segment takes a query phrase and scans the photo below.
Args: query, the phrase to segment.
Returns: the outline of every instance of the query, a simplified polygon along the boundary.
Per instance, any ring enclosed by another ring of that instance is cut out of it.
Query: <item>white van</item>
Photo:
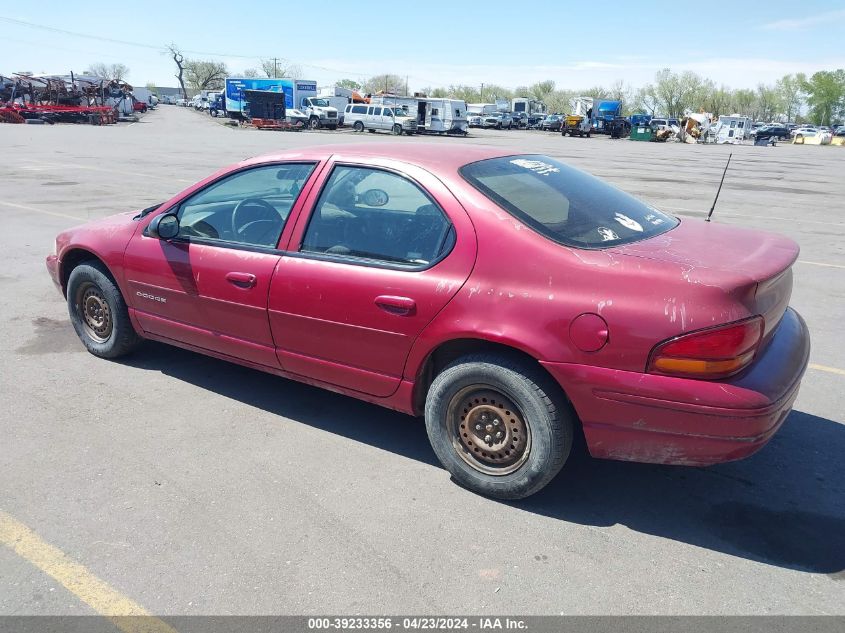
[[[415,117],[409,115],[400,107],[358,104],[347,104],[344,113],[344,125],[351,125],[356,132],[361,132],[365,129],[371,132],[378,130],[390,131],[397,136],[403,133],[411,135],[417,130],[417,123]]]

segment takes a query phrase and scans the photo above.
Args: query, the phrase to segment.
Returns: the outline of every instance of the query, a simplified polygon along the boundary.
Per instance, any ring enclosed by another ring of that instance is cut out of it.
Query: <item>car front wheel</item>
[[[119,290],[103,265],[94,261],[88,261],[75,267],[70,274],[67,287],[67,297],[70,320],[76,332],[83,344],[90,353],[103,358],[116,358],[132,352],[141,342],[130,321],[126,304]]]
[[[429,439],[440,462],[458,483],[479,494],[500,499],[520,499],[534,494],[550,482],[563,466],[571,450],[573,434],[573,416],[558,388],[539,368],[510,357],[490,354],[464,357],[448,366],[434,380],[426,398],[425,419]]]

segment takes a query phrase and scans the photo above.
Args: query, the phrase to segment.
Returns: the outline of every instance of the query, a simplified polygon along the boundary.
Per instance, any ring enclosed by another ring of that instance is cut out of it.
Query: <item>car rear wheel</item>
[[[363,132],[364,128],[364,124],[360,121],[356,121],[353,126],[353,129],[357,132]]]
[[[67,299],[71,323],[83,344],[90,353],[103,358],[117,358],[134,350],[142,341],[135,331],[130,321],[126,304],[119,290],[108,274],[104,266],[98,262],[89,261],[75,267],[70,274],[67,289]]]
[[[563,466],[571,450],[573,434],[573,415],[556,385],[535,366],[501,355],[486,354],[465,357],[452,363],[435,378],[426,398],[425,419],[429,439],[440,462],[458,483],[479,494],[501,499],[520,499],[534,494],[550,482]]]

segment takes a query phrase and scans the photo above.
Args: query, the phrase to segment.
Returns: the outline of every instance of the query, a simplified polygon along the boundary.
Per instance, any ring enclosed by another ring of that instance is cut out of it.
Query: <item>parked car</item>
[[[482,127],[483,118],[481,114],[477,113],[469,113],[468,111],[467,116],[468,127]]]
[[[403,111],[401,107],[392,107],[375,105],[351,104],[346,105],[344,116],[345,123],[352,126],[356,132],[384,130],[389,131],[396,135],[406,134],[411,136],[417,129],[417,123],[416,118]]]
[[[565,464],[577,431],[594,457],[669,464],[704,465],[739,459],[760,450],[779,429],[796,397],[809,354],[809,334],[802,318],[788,306],[798,245],[791,239],[763,231],[670,216],[587,174],[545,155],[514,155],[509,147],[371,144],[303,148],[245,160],[198,183],[163,204],[102,219],[61,232],[46,262],[51,279],[66,297],[71,323],[85,348],[97,357],[116,358],[134,351],[144,339],[160,341],[329,389],[413,415],[423,415],[434,453],[457,482],[477,492],[506,500],[528,496],[543,488]],[[172,413],[191,404],[172,400]]]
[[[791,136],[795,136],[801,134],[806,136],[816,134],[817,130],[814,126],[804,125],[795,128],[791,132]]]
[[[541,129],[542,123],[546,116],[545,114],[541,113],[534,113],[528,115],[527,122],[527,129]]]
[[[513,127],[518,128],[523,128],[527,127],[528,115],[523,112],[519,112],[515,113],[511,113],[511,117],[513,121]]]
[[[489,114],[482,117],[482,127],[486,128],[505,129],[511,129],[513,126],[513,120],[509,113],[497,112],[498,113]]]
[[[782,140],[790,140],[790,131],[786,126],[780,125],[765,125],[758,128],[751,133],[752,138],[771,138],[773,137]]]
[[[545,117],[541,123],[540,129],[546,131],[560,131],[562,125],[564,117],[558,114],[552,114]]]
[[[650,122],[651,127],[656,131],[661,130],[668,129],[672,127],[680,127],[680,120],[673,118],[652,118]]]
[[[138,112],[144,113],[147,111],[148,107],[147,103],[143,102],[144,101],[133,100],[133,111]]]

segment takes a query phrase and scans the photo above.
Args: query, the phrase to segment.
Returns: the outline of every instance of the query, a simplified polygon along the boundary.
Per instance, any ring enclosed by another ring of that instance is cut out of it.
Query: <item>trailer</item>
[[[456,99],[442,98],[395,96],[390,95],[371,96],[371,104],[399,107],[410,116],[414,116],[417,123],[417,133],[450,134],[466,135],[468,127],[468,107],[465,101]]]
[[[317,96],[317,85],[315,81],[286,78],[275,78],[269,79],[232,77],[225,80],[225,100],[226,112],[229,117],[241,119],[245,118],[245,91],[250,90],[268,91],[283,94],[285,107],[289,109],[299,108],[309,116],[309,124],[311,128],[327,127],[334,130],[338,124],[338,110]]]
[[[530,98],[518,97],[511,100],[511,111],[514,113],[523,113],[527,115],[545,113],[545,106],[541,101]]]

